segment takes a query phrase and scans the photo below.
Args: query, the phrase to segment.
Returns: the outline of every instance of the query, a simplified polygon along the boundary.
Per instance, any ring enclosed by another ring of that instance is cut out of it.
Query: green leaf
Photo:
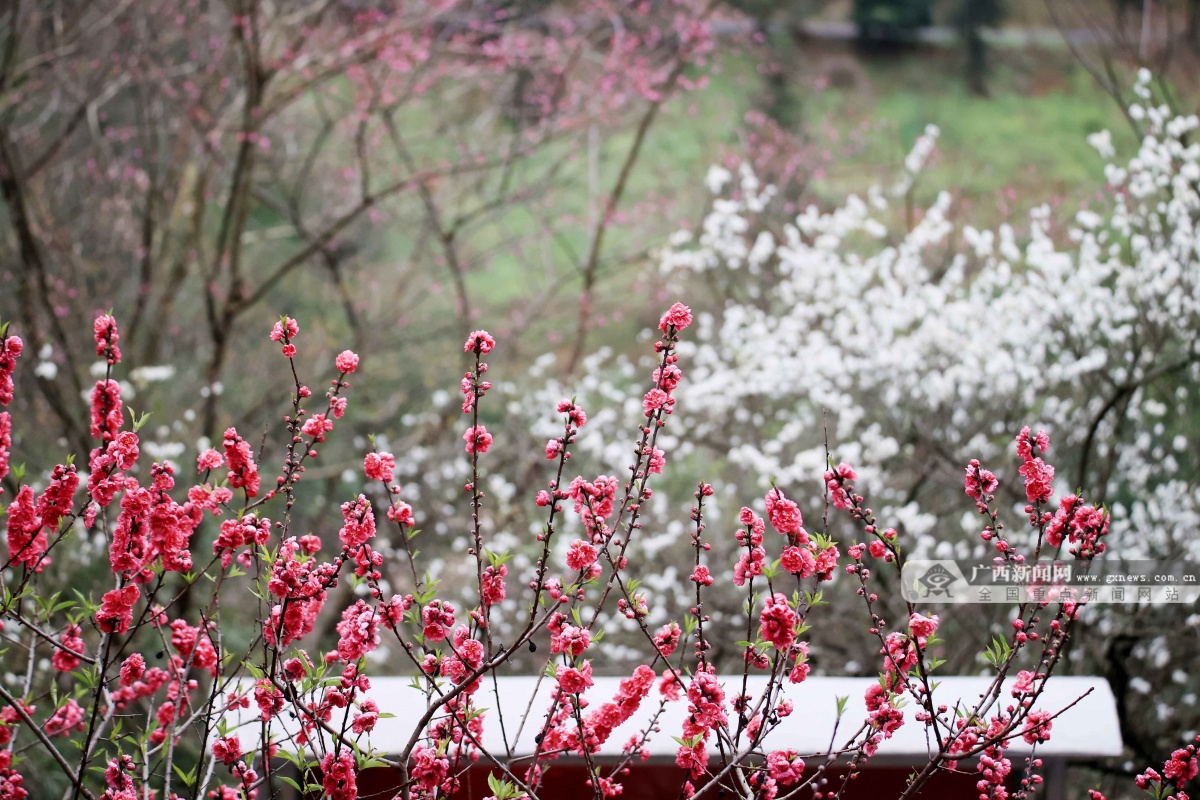
[[[827,549],[829,546],[836,545],[836,542],[832,541],[828,536],[823,533],[813,533],[810,537],[815,545],[817,550],[820,551]]]
[[[92,603],[89,597],[85,596],[77,589],[72,589],[72,590],[76,597],[80,606],[84,608],[88,616],[94,613],[99,607],[99,605]]]
[[[150,416],[152,412],[146,411],[139,416],[132,406],[126,406],[130,413],[131,422],[133,431],[136,432],[142,428]]]
[[[191,787],[194,782],[194,776],[190,773],[184,771],[177,763],[172,765],[175,773],[186,786]]]
[[[490,566],[498,568],[510,560],[513,556],[510,552],[506,552],[499,554],[497,554],[485,549],[484,552],[488,560]]]
[[[698,735],[688,738],[672,737],[672,739],[683,747],[692,748],[703,739],[703,734],[696,734]]]
[[[281,748],[277,751],[277,755],[299,768],[301,767],[299,756],[288,751],[288,748]]]
[[[376,755],[368,755],[360,757],[358,767],[360,770],[375,767],[380,767],[387,766],[386,762],[383,759]],[[354,749],[358,750],[357,745]]]
[[[1009,659],[1013,651],[1011,645],[1006,640],[996,636],[993,639],[991,644],[984,650],[983,654],[986,660],[994,667],[999,669],[1001,665]]]
[[[489,788],[494,796],[495,800],[511,800],[515,798],[523,796],[524,792],[517,788],[515,784],[510,781],[498,777],[494,774],[489,773],[487,780]]]

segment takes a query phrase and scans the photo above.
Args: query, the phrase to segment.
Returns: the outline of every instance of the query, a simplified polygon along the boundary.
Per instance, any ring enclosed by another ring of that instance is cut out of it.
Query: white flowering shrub
[[[724,479],[802,487],[825,469],[829,451],[854,463],[871,486],[879,519],[902,532],[912,553],[928,557],[977,557],[987,554],[976,515],[964,514],[950,480],[970,458],[1009,463],[1010,429],[1026,418],[1057,432],[1055,490],[1094,486],[1114,517],[1109,558],[1200,558],[1197,443],[1200,379],[1200,235],[1200,145],[1190,140],[1200,121],[1155,103],[1143,74],[1130,115],[1144,125],[1145,136],[1134,156],[1120,162],[1107,132],[1088,139],[1106,161],[1107,200],[1054,210],[1038,206],[1025,224],[981,230],[956,219],[949,191],[913,214],[913,187],[938,138],[932,126],[916,142],[900,180],[828,211],[810,207],[794,218],[779,219],[773,187],[746,167],[737,174],[715,167],[705,181],[715,197],[699,231],[676,234],[660,260],[678,292],[712,292],[694,339],[680,348],[693,369],[678,394],[681,441],[667,440],[670,453],[702,459]],[[1176,606],[1106,607],[1088,612],[1105,636],[1079,648],[1079,668],[1114,675],[1127,742],[1138,743],[1148,755],[1166,720],[1193,727],[1189,662],[1200,652],[1200,642],[1179,632],[1196,626]],[[627,417],[638,414],[639,396],[623,392],[629,366],[600,354],[579,385],[581,402],[621,400]],[[611,458],[608,413],[580,441],[580,449]],[[1001,495],[1017,507],[1026,504],[1017,475],[1001,475]],[[856,670],[859,654],[832,652],[831,671]]]

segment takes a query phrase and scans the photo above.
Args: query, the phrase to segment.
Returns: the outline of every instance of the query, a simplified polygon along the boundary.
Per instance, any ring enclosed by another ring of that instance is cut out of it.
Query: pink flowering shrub
[[[329,797],[354,800],[367,763],[397,766],[404,799],[452,796],[473,763],[494,768],[496,796],[537,798],[548,767],[565,756],[581,757],[589,770],[587,794],[612,797],[653,736],[674,736],[683,797],[733,791],[740,797],[773,798],[804,788],[831,798],[842,790],[827,783],[837,756],[850,760],[847,782],[906,721],[900,705],[911,702],[935,747],[907,785],[908,798],[944,769],[975,769],[981,800],[1007,797],[1011,741],[1048,742],[1059,710],[1033,709],[1075,629],[1080,605],[1056,599],[1017,606],[1008,638],[992,657],[994,698],[1007,674],[1019,675],[1007,697],[958,714],[937,698],[940,617],[907,607],[898,625],[884,618],[877,573],[902,567],[904,539],[867,505],[853,466],[833,463],[813,481],[856,530],[852,543],[831,540],[828,517],[806,524],[800,503],[775,485],[764,495],[765,519],[747,506],[710,535],[712,484],[696,483],[687,551],[693,604],[682,618],[651,627],[651,614],[663,601],[635,578],[654,477],[671,456],[662,443],[685,372],[679,345],[694,319],[678,302],[661,318],[653,371],[627,474],[567,477],[572,448],[589,415],[571,399],[556,404],[563,434],[550,441],[546,487],[527,501],[542,512],[545,526],[530,544],[540,553],[526,574],[513,575],[482,518],[492,438],[479,421],[489,387],[485,356],[501,345],[486,331],[471,332],[464,349],[472,363],[463,380],[470,556],[475,568],[474,590],[465,604],[445,597],[412,546],[417,516],[394,478],[398,455],[373,448],[362,455],[362,479],[384,486],[385,509],[361,493],[342,502],[336,535],[296,531],[291,511],[322,441],[338,433],[360,360],[343,351],[322,399],[300,383],[296,346],[304,327],[288,317],[271,332],[295,376],[289,411],[282,420],[284,459],[274,465],[233,427],[225,433],[223,451],[203,451],[191,476],[166,460],[148,464],[113,373],[122,368],[118,322],[106,315],[96,322],[94,340],[108,370],[91,400],[98,429],[83,475],[72,461],[56,466],[41,490],[21,477],[8,507],[2,612],[29,665],[16,685],[0,684],[0,798],[28,797],[30,749],[47,756],[77,797],[130,800],[148,796],[262,799],[278,795],[294,763],[303,782]],[[839,573],[857,587],[864,634],[876,649],[879,680],[865,694],[868,717],[824,753],[803,754],[770,741],[770,732],[795,710],[786,688],[809,677],[809,626],[828,624],[819,589]],[[1050,547],[1084,563],[1104,551],[1108,513],[1071,494],[1054,502],[1047,434],[1025,428],[1017,438],[1029,530],[1013,534],[1000,520],[997,478],[973,460],[961,485],[984,521],[980,538],[1001,562],[1017,562]],[[514,670],[517,655],[549,639],[541,673],[553,688],[549,706],[531,707],[523,724],[539,726],[536,751],[520,758],[483,747],[484,726],[500,724],[476,699],[486,678]],[[424,709],[404,709],[414,728],[402,752],[365,754],[378,720],[397,713],[372,699],[370,673],[384,644],[394,648],[426,700]],[[42,603],[38,589],[58,554],[98,533],[107,542],[102,585],[76,587],[78,602]],[[705,611],[705,599],[718,585],[743,593],[741,681],[724,681],[711,654],[723,627]],[[612,697],[592,697],[600,637],[619,622],[633,631],[639,655]],[[681,730],[644,729],[624,745],[625,758],[615,766],[594,760],[611,735],[646,705],[687,704]],[[1197,775],[1194,747],[1175,753],[1161,774],[1148,770],[1138,784],[1180,786]],[[0,382],[8,387],[22,341],[3,329]],[[237,636],[232,609],[251,596],[257,605],[251,636]],[[387,557],[407,561],[412,583],[397,590],[382,578]],[[713,558],[714,537],[737,542],[736,559]],[[1037,785],[1039,759],[1024,763],[1024,786]],[[386,556],[382,523],[403,544]],[[320,620],[331,616],[336,636],[314,635]],[[748,675],[765,676],[766,689],[747,691]],[[337,591],[345,582],[361,589],[352,601]],[[584,533],[566,542],[569,519]],[[500,623],[514,598],[518,614]]]
[[[828,441],[871,494],[883,533],[916,557],[988,558],[1008,532],[981,537],[977,517],[962,508],[963,491],[997,495],[1006,510],[1041,502],[1048,546],[1116,558],[1195,562],[1200,556],[1200,469],[1194,421],[1200,417],[1200,294],[1200,198],[1188,176],[1200,171],[1200,150],[1193,142],[1200,118],[1152,95],[1156,84],[1148,74],[1138,79],[1131,116],[1140,130],[1131,149],[1119,154],[1119,138],[1100,132],[1087,137],[1098,153],[1095,197],[1057,199],[991,229],[978,229],[952,187],[933,186],[921,166],[936,150],[937,131],[931,127],[916,141],[899,180],[833,203],[796,204],[789,169],[769,162],[713,168],[708,181],[714,202],[703,223],[674,236],[661,257],[664,282],[696,299],[696,318],[680,351],[687,375],[673,395],[673,417],[658,443],[669,463],[651,504],[655,514],[682,517],[690,503],[690,486],[671,477],[680,466],[703,473],[719,491],[712,505],[723,515],[746,504],[762,516],[771,480],[802,502],[805,520],[833,540],[851,541],[841,513],[815,527],[813,510],[795,490],[827,468]],[[1196,639],[1178,632],[1197,621],[1175,605],[1094,606],[1091,645],[1073,649],[1079,671],[1110,676],[1110,686],[1127,712],[1121,735],[1139,763],[1154,763],[1177,745],[1175,732],[1200,729]],[[617,433],[643,414],[650,361],[598,351],[577,380],[562,376],[562,362],[541,361],[510,403],[537,410],[567,394],[588,409],[592,421],[578,433],[571,466],[591,460],[611,465],[626,456]],[[829,672],[872,675],[874,647],[846,640],[837,628],[815,626],[809,640]],[[1011,620],[997,607],[963,607],[943,615],[943,631],[954,638],[984,630],[1004,635]],[[714,551],[732,555],[740,580],[769,566],[773,557],[751,529],[746,542],[717,538]],[[720,581],[710,589],[705,610],[724,625],[742,612],[743,593]],[[678,593],[691,592],[690,574],[648,547],[646,572]],[[1053,433],[1053,449],[1023,457],[1013,436],[1026,421]],[[816,571],[814,551],[791,544],[780,556],[789,572]],[[977,669],[975,650],[961,647],[945,654],[955,673]],[[871,558],[894,558],[882,540],[861,541]],[[836,512],[848,511],[848,499],[834,483],[828,497]],[[826,585],[825,598],[845,603],[845,581]],[[529,426],[542,442],[554,431],[531,414]],[[670,535],[686,536],[682,520],[675,520]],[[736,659],[719,647],[722,670]]]

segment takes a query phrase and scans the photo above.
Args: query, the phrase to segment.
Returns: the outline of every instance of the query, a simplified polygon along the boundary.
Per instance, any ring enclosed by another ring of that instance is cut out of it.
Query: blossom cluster
[[[653,368],[627,476],[568,477],[564,470],[589,416],[574,398],[555,404],[563,427],[545,451],[558,470],[534,501],[546,521],[532,546],[541,553],[519,582],[530,590],[514,607],[508,552],[496,551],[482,515],[488,449],[477,414],[489,389],[482,357],[498,345],[486,331],[473,331],[463,349],[475,362],[463,381],[468,428],[470,539],[476,582],[464,601],[454,601],[417,568],[413,507],[399,500],[396,455],[375,447],[363,456],[362,476],[377,489],[343,501],[336,540],[293,530],[291,507],[319,444],[337,429],[358,358],[339,354],[322,410],[308,412],[309,392],[294,372],[296,350],[284,351],[294,382],[281,464],[273,477],[270,456],[229,427],[220,449],[204,449],[197,458],[195,480],[177,488],[178,468],[168,460],[146,464],[137,430],[125,430],[120,383],[109,379],[93,397],[93,418],[100,420],[86,476],[71,463],[57,465],[40,491],[22,482],[8,510],[5,615],[49,656],[46,674],[31,668],[20,696],[2,690],[0,786],[15,800],[27,796],[12,738],[26,726],[60,764],[67,760],[56,739],[84,743],[72,772],[88,782],[107,764],[94,796],[134,798],[151,791],[172,792],[174,748],[189,737],[205,762],[205,789],[214,797],[260,798],[274,791],[280,753],[286,752],[327,796],[355,800],[364,747],[386,710],[372,696],[368,671],[389,646],[406,663],[427,703],[406,747],[383,762],[405,765],[410,795],[424,799],[455,793],[478,761],[500,769],[516,795],[539,796],[548,766],[567,755],[584,759],[594,793],[618,796],[629,765],[662,730],[652,722],[624,742],[622,763],[606,768],[594,759],[646,703],[687,703],[674,762],[687,773],[680,792],[687,797],[712,785],[743,786],[747,796],[769,798],[807,786],[825,794],[829,765],[845,755],[858,771],[906,721],[902,699],[907,697],[941,746],[924,781],[946,762],[977,757],[981,797],[1001,797],[1012,767],[1006,751],[1014,737],[1035,745],[1051,738],[1055,713],[1035,705],[1078,614],[1078,605],[1049,600],[1017,611],[1005,656],[994,663],[997,685],[1027,651],[1045,669],[1021,672],[1010,705],[952,716],[931,684],[940,619],[913,612],[900,629],[890,629],[878,610],[872,568],[901,568],[900,533],[877,523],[848,462],[829,467],[821,477],[831,506],[845,512],[859,539],[842,549],[825,530],[809,530],[800,504],[775,484],[761,497],[766,517],[744,506],[731,537],[740,551],[733,567],[710,556],[705,507],[718,494],[710,483],[696,484],[689,588],[696,598],[685,619],[650,628],[664,598],[638,587],[631,564],[650,518],[651,482],[667,462],[663,438],[683,382],[681,334],[694,320],[689,307],[676,303],[661,318]],[[859,581],[868,617],[863,631],[879,644],[881,680],[865,694],[867,717],[859,731],[810,769],[797,751],[769,745],[771,732],[796,709],[785,690],[810,674],[809,625],[819,622],[820,590],[843,567]],[[532,704],[521,724],[538,727],[535,752],[519,759],[483,746],[493,714],[476,702],[480,689],[521,651],[536,653],[538,640],[550,642],[542,674],[552,689],[549,705]],[[1072,495],[1052,514],[1041,486],[1049,437],[1024,429],[1017,440],[1037,543],[1068,542],[1079,560],[1103,551],[1106,519]],[[72,536],[107,531],[107,591],[81,595],[82,612],[35,601],[36,581]],[[710,595],[730,589],[745,593],[742,681],[727,682],[710,658],[717,624],[704,608]],[[594,697],[597,642],[619,624],[640,637],[646,651],[610,697]],[[250,587],[259,603],[254,636],[244,645],[230,635],[222,607]],[[995,476],[973,461],[964,487],[998,532]],[[379,524],[384,517],[394,528],[412,580],[406,592],[393,591]],[[118,322],[109,316],[96,326],[98,347],[118,365]],[[286,318],[271,335],[292,349],[301,336],[300,324]],[[175,585],[197,592],[210,583],[212,602],[180,603]],[[1164,772],[1169,779],[1196,774],[1190,754]],[[336,644],[322,649],[320,622],[332,615]],[[131,735],[112,723],[118,711],[122,719],[144,719]],[[746,689],[751,673],[767,678],[762,691]],[[69,687],[70,692],[38,692],[39,681]],[[153,667],[140,651],[162,647]],[[379,516],[373,498],[382,494],[389,505]],[[351,600],[339,591],[344,581],[358,590]],[[496,618],[515,609],[502,633]],[[583,531],[573,538],[561,530],[572,523]],[[43,711],[32,701],[54,699]]]
[[[876,512],[912,556],[935,558],[1018,557],[1017,534],[997,526],[959,508],[960,491],[994,511],[1015,504],[1035,508],[1046,554],[1172,559],[1200,557],[1193,531],[1200,517],[1199,469],[1186,420],[1196,418],[1200,368],[1196,347],[1200,198],[1190,177],[1200,171],[1200,151],[1192,140],[1200,119],[1155,100],[1150,75],[1138,77],[1134,118],[1143,135],[1122,159],[1107,133],[1089,137],[1105,164],[1096,174],[1107,190],[1082,202],[1056,202],[989,230],[973,226],[951,192],[939,192],[920,171],[937,144],[937,130],[929,130],[917,141],[902,184],[870,190],[832,206],[814,205],[795,213],[769,183],[773,175],[718,167],[711,174],[712,207],[701,225],[672,237],[661,267],[680,289],[711,286],[715,296],[697,312],[680,354],[688,363],[688,378],[674,394],[675,428],[659,441],[665,452],[710,462],[731,497],[794,485],[839,467],[828,462],[827,440],[872,490]],[[1126,666],[1169,688],[1169,700],[1136,680],[1128,690],[1140,739],[1170,745],[1168,719],[1189,730],[1199,719],[1185,698],[1196,692],[1194,644],[1175,635],[1177,608],[1092,608],[1113,636],[1144,635]],[[643,412],[644,390],[630,380],[648,365],[601,351],[586,362],[576,400],[589,406],[617,398],[622,410],[597,411],[576,444],[576,455],[611,461],[623,456],[613,433]],[[567,391],[548,360],[534,368],[541,389],[519,393],[520,403],[542,405]],[[649,568],[683,595],[691,595],[690,574],[660,561]],[[1021,419],[1031,420],[1030,457],[1009,460]],[[836,667],[861,672],[867,654],[855,647]],[[872,558],[896,558],[882,538],[862,541]],[[852,503],[836,481],[828,487],[831,506],[844,510]],[[1055,433],[1054,452],[1037,445],[1039,427]],[[1086,656],[1089,670],[1106,671],[1101,648]],[[685,497],[660,497],[662,511],[687,507]],[[739,544],[745,572],[754,569],[753,545]],[[711,614],[733,616],[738,609],[731,600]],[[801,565],[795,550],[787,569]]]

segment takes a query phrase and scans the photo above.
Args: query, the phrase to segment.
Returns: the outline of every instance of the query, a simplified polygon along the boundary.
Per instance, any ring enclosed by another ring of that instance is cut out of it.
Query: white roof
[[[1039,756],[1064,758],[1120,755],[1122,747],[1114,698],[1106,681],[1099,677],[1052,676],[1034,707],[1062,715],[1054,719],[1050,740],[1038,746]],[[840,747],[866,717],[864,694],[875,678],[811,677],[799,685],[785,684],[784,694],[796,707],[765,740],[770,748],[794,748],[803,755],[826,752],[837,720],[837,697],[848,697],[836,742]],[[485,679],[475,698],[475,707],[485,709],[483,746],[495,755],[506,752],[497,709],[503,712],[504,727],[514,755],[531,753],[555,685],[551,679],[538,680],[536,676],[497,677],[498,696],[491,679]],[[382,754],[402,752],[426,706],[424,696],[413,688],[410,677],[372,677],[368,696],[377,702],[380,712],[394,714],[394,718],[380,719],[369,738],[370,745]],[[907,763],[924,759],[928,751],[925,726],[915,721],[916,705],[909,696],[903,710],[907,723],[880,747],[877,759]],[[661,732],[653,735],[647,746],[652,758],[673,760],[687,709],[687,699],[669,703],[660,720]],[[953,709],[958,701],[971,708],[991,682],[988,677],[959,676],[938,678],[935,700]],[[635,715],[612,734],[601,750],[600,757],[620,757],[622,745],[649,722],[661,699],[654,687]],[[596,677],[594,685],[586,694],[592,709],[615,697],[620,677]],[[741,676],[722,677],[727,696],[740,692]],[[757,696],[765,685],[765,677],[751,676],[747,684],[750,695]],[[1027,754],[1031,748],[1019,737],[1011,742],[1009,754]],[[1002,708],[1012,702],[1011,679],[1006,682],[1000,701]],[[248,722],[257,709],[252,707],[239,721]],[[518,737],[517,732],[528,708],[529,719]],[[254,736],[260,727],[252,724],[243,734]]]

